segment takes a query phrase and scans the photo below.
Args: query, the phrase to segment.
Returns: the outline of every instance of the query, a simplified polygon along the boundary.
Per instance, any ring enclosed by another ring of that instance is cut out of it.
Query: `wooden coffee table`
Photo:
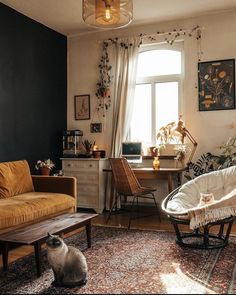
[[[7,271],[8,267],[8,254],[10,245],[32,245],[34,246],[37,276],[41,275],[40,265],[41,259],[41,247],[48,237],[48,233],[60,235],[66,233],[70,232],[84,226],[86,227],[86,229],[88,248],[92,247],[91,246],[91,220],[99,214],[81,213],[73,213],[71,214],[65,214],[54,217],[40,222],[35,224],[30,225],[14,230],[8,232],[0,235],[0,242],[2,249],[3,271]]]

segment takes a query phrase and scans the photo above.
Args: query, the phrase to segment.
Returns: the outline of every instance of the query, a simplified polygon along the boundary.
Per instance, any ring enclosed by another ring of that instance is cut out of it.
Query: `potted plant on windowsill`
[[[172,122],[160,128],[156,136],[157,140],[159,153],[162,155],[175,155],[174,149],[176,141],[176,140],[172,132],[172,129],[175,127],[176,123],[174,122]]]
[[[38,160],[35,166],[36,170],[39,170],[40,174],[43,175],[50,175],[50,172],[55,165],[50,159],[45,159],[47,160]]]

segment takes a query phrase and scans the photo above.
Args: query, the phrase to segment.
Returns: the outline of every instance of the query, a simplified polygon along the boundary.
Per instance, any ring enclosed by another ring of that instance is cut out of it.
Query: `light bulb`
[[[111,19],[111,11],[110,6],[106,6],[105,13],[105,20],[108,21]]]

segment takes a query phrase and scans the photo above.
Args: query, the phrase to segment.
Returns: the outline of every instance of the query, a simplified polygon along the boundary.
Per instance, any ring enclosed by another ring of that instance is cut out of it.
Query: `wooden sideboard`
[[[65,176],[73,176],[77,178],[77,207],[82,208],[89,208],[94,209],[96,213],[102,213],[105,207],[105,176],[103,170],[108,167],[108,159],[100,158],[101,159],[89,158],[61,158],[62,162],[62,168]]]

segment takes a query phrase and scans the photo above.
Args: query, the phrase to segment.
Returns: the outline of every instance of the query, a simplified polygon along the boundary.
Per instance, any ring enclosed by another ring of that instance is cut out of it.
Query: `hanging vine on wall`
[[[109,43],[117,44],[117,45],[122,47],[125,49],[129,49],[133,44],[129,42],[127,42],[120,40],[116,37],[117,38],[110,38],[107,40],[103,42],[102,53],[99,66],[99,73],[100,75],[99,80],[96,85],[97,89],[95,94],[98,100],[97,109],[97,111],[103,110],[103,117],[105,117],[105,110],[109,110],[108,109],[111,105],[111,92],[110,88],[112,80],[111,71],[112,67],[110,63],[108,52],[108,47]],[[139,46],[142,43],[140,42]]]
[[[108,44],[108,42],[103,42],[102,55],[100,62],[99,67],[100,78],[96,85],[97,89],[95,94],[98,100],[98,103],[97,110],[103,110],[103,117],[105,116],[105,112],[104,111],[108,109],[111,105],[111,95],[110,91],[111,77],[111,66],[109,63],[109,58],[107,50]]]

